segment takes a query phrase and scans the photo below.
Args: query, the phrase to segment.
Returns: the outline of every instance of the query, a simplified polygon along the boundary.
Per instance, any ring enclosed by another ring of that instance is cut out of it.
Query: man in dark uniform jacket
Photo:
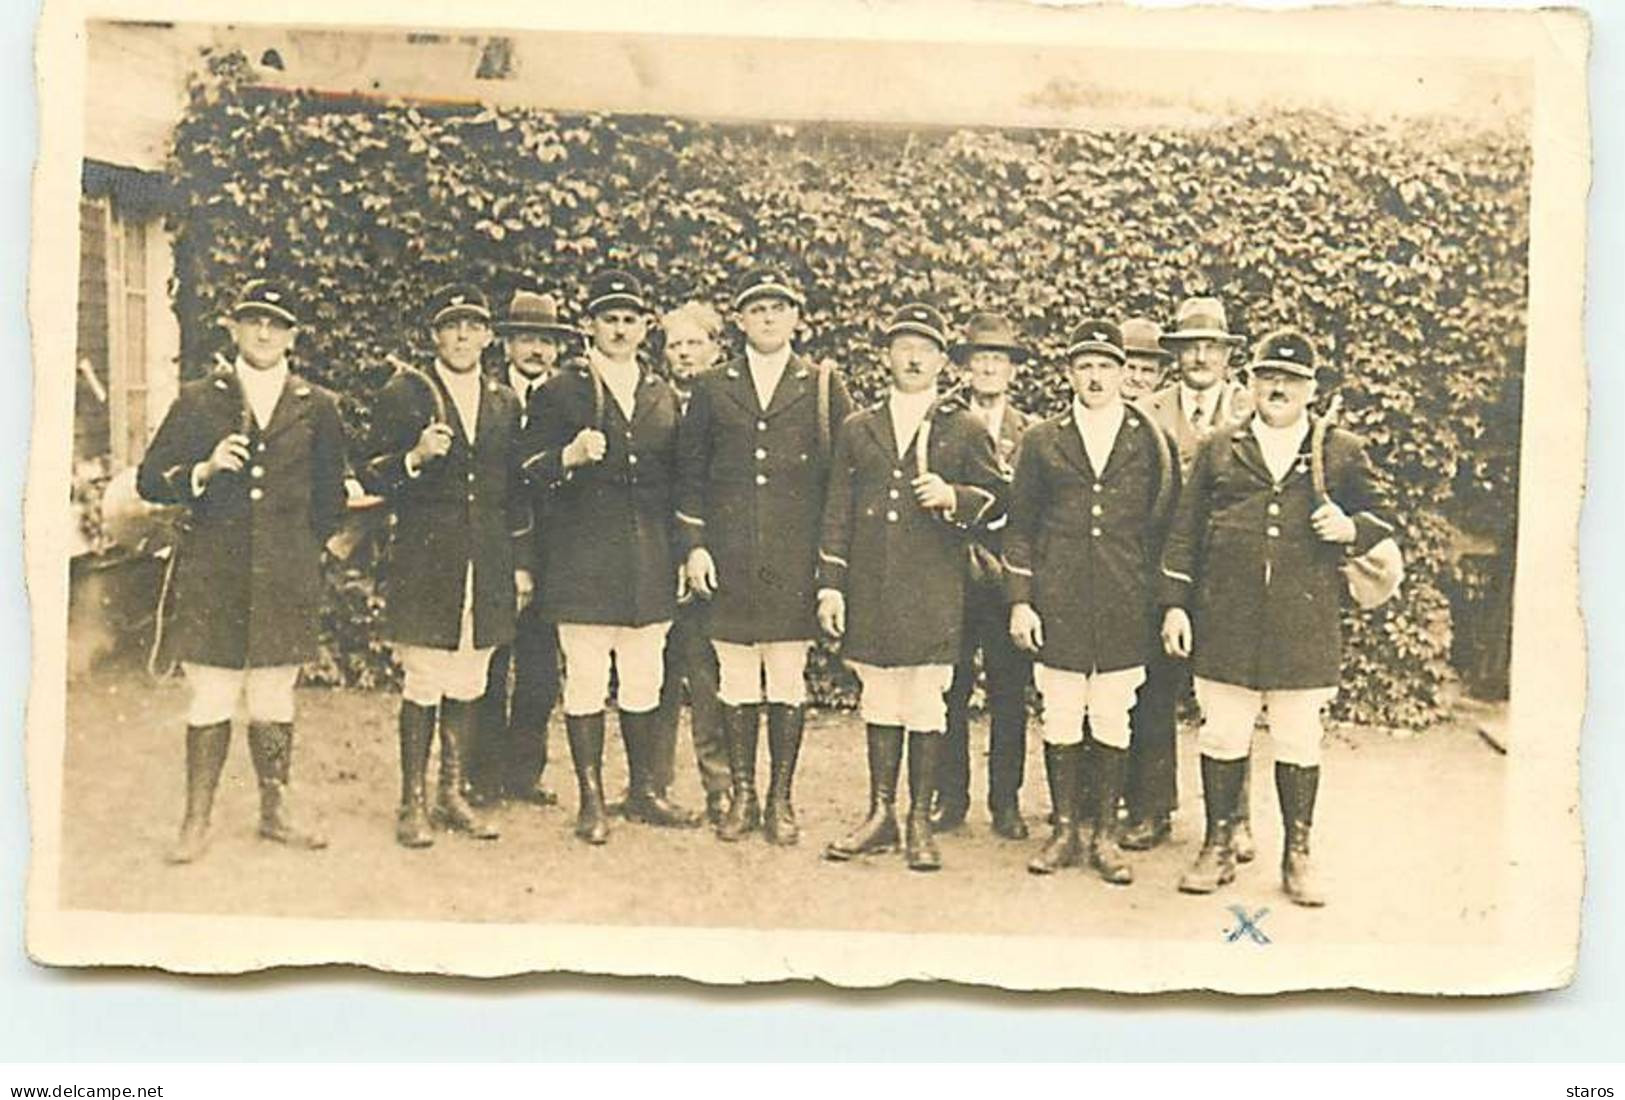
[[[1222,429],[1203,444],[1183,493],[1162,560],[1165,647],[1176,656],[1193,656],[1195,688],[1206,719],[1199,740],[1207,832],[1196,862],[1180,881],[1181,891],[1209,894],[1236,877],[1232,832],[1256,718],[1264,711],[1275,747],[1275,779],[1284,824],[1283,887],[1293,902],[1310,906],[1324,905],[1324,894],[1309,862],[1309,836],[1320,778],[1321,710],[1335,695],[1341,671],[1341,610],[1346,581],[1339,566],[1395,535],[1385,492],[1358,436],[1334,428],[1326,433],[1323,444],[1325,497],[1314,484],[1314,431],[1307,411],[1315,393],[1315,350],[1307,337],[1292,329],[1265,336],[1254,353],[1251,387],[1256,413],[1245,425]]]
[[[555,625],[542,619],[540,602],[533,600],[518,613],[513,644],[496,648],[491,658],[481,716],[482,736],[476,757],[472,787],[489,801],[507,797],[545,806],[556,805],[558,796],[541,783],[548,759],[548,719],[559,694],[559,661]],[[520,288],[514,294],[507,311],[495,326],[504,350],[506,370],[502,379],[520,400],[522,430],[528,422],[529,403],[558,369],[562,357],[580,352],[582,333],[561,321],[555,297]],[[545,492],[532,491],[533,552],[544,524]]]
[[[549,487],[548,524],[543,533],[543,615],[557,624],[565,666],[563,708],[579,793],[576,836],[591,844],[605,844],[609,835],[601,778],[606,707],[612,662],[617,675],[620,726],[628,761],[629,791],[624,810],[629,819],[666,827],[698,826],[701,817],[671,802],[659,787],[659,762],[670,757],[657,714],[664,670],[663,649],[676,607],[677,569],[672,547],[678,407],[672,386],[641,366],[636,354],[649,328],[649,309],[638,280],[628,272],[609,269],[591,280],[587,310],[590,342],[586,362],[553,378],[541,391],[528,433],[526,471],[533,482]]]
[[[1214,432],[1244,422],[1252,411],[1246,388],[1231,378],[1230,359],[1243,338],[1230,332],[1222,301],[1199,296],[1180,303],[1173,330],[1159,335],[1156,341],[1176,359],[1176,380],[1142,402],[1142,407],[1176,442],[1182,473],[1188,476],[1199,445]],[[1178,804],[1176,726],[1179,703],[1190,695],[1190,663],[1161,654],[1151,658],[1135,711],[1128,794],[1130,825],[1122,837],[1125,848],[1147,851],[1169,840],[1172,816]],[[1236,855],[1243,863],[1254,858],[1248,810],[1250,784],[1244,778],[1239,810],[1234,829]]]
[[[761,825],[771,844],[794,845],[800,837],[791,801],[793,778],[802,741],[806,660],[816,632],[814,588],[819,531],[829,465],[827,436],[850,409],[844,385],[795,353],[791,345],[803,298],[784,272],[766,266],[749,272],[738,285],[733,306],[745,340],[745,355],[698,379],[680,432],[679,524],[687,545],[687,581],[698,595],[710,601],[708,630],[717,655],[732,788],[730,809],[716,831],[719,839],[736,842]],[[761,711],[766,708],[771,776],[763,822],[756,791],[756,763]]]
[[[405,670],[399,723],[402,781],[396,836],[401,845],[420,849],[433,843],[427,804],[426,777],[438,717],[441,753],[436,816],[443,826],[486,840],[499,834],[466,800],[465,769],[478,734],[479,711],[493,649],[513,641],[517,609],[531,597],[531,512],[519,469],[519,400],[507,386],[481,375],[480,357],[492,338],[490,311],[483,293],[473,286],[449,285],[432,294],[425,314],[437,356],[431,370],[403,370],[384,386],[377,399],[363,480],[369,490],[388,499],[396,519],[384,582],[387,610],[385,632]]]
[[[234,364],[181,387],[137,470],[138,492],[148,501],[189,506],[189,523],[175,552],[173,652],[183,664],[191,693],[186,736],[186,811],[170,862],[192,863],[206,848],[213,799],[229,749],[231,721],[240,697],[246,696],[249,745],[260,791],[260,836],[304,849],[324,847],[325,839],[294,824],[287,803],[294,716],[294,688],[300,664],[318,656],[317,628],[322,598],[321,547],[345,515],[345,439],[333,395],[291,373],[286,358],[296,339],[297,314],[284,287],[258,279],[243,287],[228,321],[238,353]]]
[[[981,651],[989,722],[988,805],[995,834],[1016,841],[1029,836],[1019,805],[1026,751],[1026,689],[1031,677],[1031,658],[1012,643],[1008,628],[1008,610],[999,562],[1002,552],[1002,533],[995,528],[978,535],[978,568],[973,570],[967,594],[961,650],[947,698],[947,729],[943,745],[933,826],[937,831],[955,828],[963,822],[969,807],[969,700],[975,681],[975,654]],[[964,340],[949,349],[950,358],[966,372],[970,399],[968,409],[993,439],[996,459],[1007,482],[1012,477],[1017,450],[1030,419],[1008,401],[1009,388],[1018,366],[1031,356],[1008,319],[996,313],[977,313],[970,318]]]
[[[961,406],[940,404],[936,384],[946,360],[945,322],[938,309],[910,302],[893,313],[881,335],[892,386],[883,402],[848,417],[837,433],[818,553],[818,620],[825,632],[842,641],[842,656],[862,680],[861,710],[866,724],[870,783],[869,816],[855,831],[826,847],[826,858],[842,860],[895,847],[899,838],[894,802],[906,730],[910,803],[905,842],[908,867],[926,872],[942,866],[929,821],[946,719],[945,697],[959,653],[964,615],[968,536],[1003,515],[1004,484],[988,431]]]
[[[1125,356],[1120,329],[1109,320],[1085,320],[1072,334],[1066,354],[1074,399],[1068,412],[1032,428],[1023,442],[1013,483],[1005,547],[1010,599],[1009,633],[1017,645],[1036,656],[1034,679],[1042,698],[1045,761],[1054,811],[1052,837],[1028,866],[1033,873],[1049,874],[1083,859],[1078,821],[1087,814],[1095,820],[1087,859],[1106,881],[1126,885],[1134,877],[1117,844],[1117,805],[1123,791],[1131,739],[1130,712],[1156,640],[1155,604],[1157,555],[1165,521],[1178,492],[1172,442],[1144,414],[1121,400]],[[1086,719],[1091,746],[1094,806],[1078,806]]]

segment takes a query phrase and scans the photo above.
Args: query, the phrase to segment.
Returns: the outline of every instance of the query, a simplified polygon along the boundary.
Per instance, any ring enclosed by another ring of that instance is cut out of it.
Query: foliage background
[[[227,338],[214,322],[251,271],[275,272],[307,296],[300,368],[341,394],[348,427],[364,430],[369,397],[391,373],[384,356],[429,357],[418,307],[435,284],[466,278],[502,302],[517,285],[540,285],[579,305],[587,274],[611,261],[640,271],[661,309],[696,297],[724,307],[732,280],[758,259],[787,263],[809,291],[801,347],[841,362],[860,397],[877,395],[882,380],[872,341],[878,318],[905,296],[931,297],[957,322],[979,307],[1008,312],[1050,364],[1072,325],[1088,314],[1170,316],[1180,297],[1209,292],[1226,300],[1233,327],[1251,338],[1289,322],[1313,332],[1343,387],[1346,425],[1361,433],[1393,480],[1409,563],[1403,596],[1379,612],[1350,617],[1341,716],[1364,722],[1420,728],[1439,716],[1450,682],[1453,621],[1474,604],[1462,594],[1461,531],[1498,548],[1473,570],[1477,590],[1510,585],[1515,533],[1526,293],[1530,151],[1523,130],[1464,131],[1456,121],[1358,124],[1320,113],[1289,112],[1205,128],[1074,131],[711,124],[666,117],[568,116],[533,109],[441,108],[312,97],[256,88],[239,54],[215,57],[193,87],[171,158],[183,377],[203,371]],[[372,684],[393,674],[374,630],[379,606],[369,570],[334,567],[323,662],[306,672],[319,681]],[[1017,403],[1044,414],[1065,404],[1065,380],[1040,365],[1017,379]],[[819,699],[846,702],[850,688],[826,657],[814,671]]]

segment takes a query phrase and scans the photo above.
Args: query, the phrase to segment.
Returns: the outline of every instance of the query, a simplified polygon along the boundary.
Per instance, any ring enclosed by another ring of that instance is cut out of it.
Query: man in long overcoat
[[[518,399],[507,386],[482,374],[479,359],[492,338],[490,309],[477,287],[450,284],[432,294],[425,315],[437,356],[431,369],[401,371],[379,391],[362,482],[389,501],[395,520],[385,580],[385,635],[393,644],[404,671],[399,727],[402,781],[396,836],[401,845],[420,849],[434,843],[427,806],[426,777],[438,717],[441,757],[435,817],[446,827],[483,839],[495,839],[498,831],[466,802],[465,769],[474,742],[493,649],[513,641],[517,607],[531,596],[531,514],[520,471]]]
[[[1285,892],[1299,905],[1323,905],[1325,896],[1309,862],[1309,836],[1319,784],[1323,730],[1320,713],[1336,694],[1341,665],[1341,609],[1346,581],[1339,566],[1395,534],[1385,492],[1358,436],[1333,428],[1323,438],[1325,497],[1316,490],[1309,404],[1315,393],[1315,350],[1308,338],[1296,330],[1280,330],[1261,340],[1254,354],[1251,388],[1257,412],[1246,424],[1217,431],[1202,447],[1184,490],[1162,560],[1163,645],[1175,656],[1192,656],[1196,690],[1205,718],[1199,743],[1207,830],[1201,852],[1179,884],[1184,892],[1210,893],[1236,876],[1232,832],[1255,721],[1263,710],[1275,747],[1275,778],[1285,829],[1282,869]]]
[[[892,314],[881,336],[892,387],[883,402],[847,417],[837,434],[819,546],[818,619],[826,633],[841,640],[843,657],[862,681],[861,709],[866,726],[870,783],[869,816],[854,832],[826,847],[826,857],[839,860],[895,847],[899,838],[894,802],[906,731],[910,803],[905,840],[908,867],[926,872],[942,865],[929,820],[946,717],[945,696],[960,649],[964,613],[968,537],[1002,516],[1005,488],[989,434],[961,405],[940,402],[936,382],[946,361],[946,322],[935,307],[914,301]]]
[[[272,281],[248,282],[232,309],[229,324],[237,350],[235,362],[181,388],[138,467],[137,490],[148,501],[188,506],[190,516],[175,552],[173,653],[182,662],[191,692],[186,735],[186,811],[169,861],[187,864],[206,848],[213,799],[229,749],[231,721],[240,697],[246,696],[249,746],[260,789],[260,836],[297,847],[322,848],[326,840],[292,822],[286,800],[293,740],[294,691],[299,665],[318,656],[317,629],[322,598],[321,547],[345,515],[345,439],[333,395],[290,372],[286,356],[296,340],[298,318],[287,290]]]
[[[1028,431],[1015,470],[1005,544],[1010,603],[1009,631],[1016,644],[1035,655],[1034,681],[1042,697],[1045,762],[1054,812],[1052,836],[1028,869],[1044,875],[1077,863],[1083,855],[1077,822],[1086,813],[1095,821],[1087,859],[1107,882],[1131,883],[1133,872],[1117,845],[1117,806],[1124,787],[1131,737],[1130,712],[1156,640],[1156,563],[1166,519],[1178,492],[1172,443],[1145,414],[1121,400],[1125,356],[1120,328],[1108,320],[1090,319],[1073,331],[1065,356],[1074,398],[1069,411]],[[1092,754],[1094,806],[1078,807],[1086,719]]]
[[[609,838],[602,783],[605,714],[612,664],[617,675],[619,716],[630,780],[625,812],[629,819],[666,827],[693,827],[701,817],[673,803],[659,787],[659,762],[670,757],[657,714],[664,672],[663,649],[675,613],[678,573],[672,546],[678,405],[672,386],[641,365],[636,354],[647,333],[651,313],[639,281],[629,272],[611,268],[591,280],[587,305],[589,344],[586,361],[554,378],[541,390],[528,433],[526,471],[533,482],[549,487],[548,525],[543,532],[543,615],[557,624],[565,666],[563,708],[579,793],[576,835],[587,843],[602,844]]]
[[[806,660],[816,632],[814,589],[819,531],[833,429],[851,409],[843,382],[795,353],[791,341],[799,324],[802,295],[783,270],[762,266],[748,273],[737,286],[733,304],[745,341],[744,355],[697,379],[680,434],[678,522],[687,547],[687,579],[696,594],[710,601],[708,629],[717,656],[732,788],[729,810],[716,832],[721,840],[737,841],[761,825],[770,843],[791,846],[800,837],[790,795],[803,732]],[[761,710],[767,711],[770,777],[764,822],[758,803],[755,775]]]

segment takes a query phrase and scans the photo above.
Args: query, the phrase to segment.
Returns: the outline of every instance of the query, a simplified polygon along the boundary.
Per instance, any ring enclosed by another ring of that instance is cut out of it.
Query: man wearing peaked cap
[[[1156,321],[1142,317],[1132,317],[1122,322],[1121,329],[1127,359],[1123,390],[1125,400],[1137,401],[1149,398],[1161,388],[1168,363],[1172,356],[1161,344],[1163,329]]]
[[[1052,835],[1028,869],[1047,875],[1086,860],[1108,883],[1129,884],[1134,876],[1117,843],[1117,804],[1124,787],[1131,736],[1130,713],[1156,636],[1153,565],[1166,516],[1177,494],[1177,469],[1170,440],[1146,415],[1121,399],[1126,359],[1122,334],[1114,322],[1089,318],[1072,333],[1067,349],[1067,373],[1074,397],[1069,411],[1031,428],[1021,449],[1011,490],[1005,556],[1010,607],[1008,628],[1014,643],[1035,656],[1034,681],[1041,696],[1045,766],[1054,810]],[[1081,806],[1086,732],[1094,775],[1092,806]],[[1080,835],[1080,820],[1092,817],[1094,826],[1087,851]]]
[[[607,843],[609,832],[602,783],[606,704],[613,666],[617,678],[619,725],[628,761],[629,791],[624,813],[631,820],[664,827],[696,827],[701,817],[672,802],[660,784],[676,727],[662,723],[658,712],[664,677],[664,645],[675,615],[678,578],[672,535],[679,407],[669,383],[643,368],[636,356],[651,323],[642,287],[632,274],[618,269],[601,272],[589,283],[587,358],[576,367],[562,372],[543,387],[527,432],[526,474],[549,493],[548,524],[543,533],[543,616],[557,625],[564,662],[563,709],[578,789],[577,837],[590,845]]]
[[[1265,712],[1275,749],[1275,779],[1285,827],[1282,868],[1284,890],[1297,905],[1324,905],[1324,894],[1309,862],[1309,836],[1320,778],[1321,710],[1336,694],[1341,665],[1342,561],[1395,534],[1385,491],[1358,436],[1334,428],[1323,439],[1324,497],[1312,471],[1314,436],[1308,410],[1315,393],[1315,348],[1301,332],[1285,329],[1261,339],[1253,358],[1251,389],[1256,412],[1245,424],[1219,430],[1201,446],[1162,557],[1163,644],[1172,655],[1193,658],[1195,686],[1205,719],[1198,744],[1207,824],[1202,850],[1179,884],[1186,893],[1210,893],[1235,878],[1234,826],[1256,718]]]
[[[679,532],[686,548],[686,577],[695,594],[709,602],[708,630],[717,658],[731,785],[728,809],[716,828],[719,840],[740,841],[760,825],[769,844],[792,845],[800,839],[791,796],[802,739],[806,698],[805,664],[817,630],[814,615],[817,547],[833,430],[851,409],[845,386],[831,363],[811,364],[793,349],[803,295],[782,269],[758,266],[740,280],[734,296],[736,323],[744,335],[743,355],[696,379],[679,436]],[[757,750],[764,710],[769,754],[769,781],[764,814],[756,790]]]
[[[974,565],[967,594],[961,651],[947,698],[947,719],[933,826],[942,831],[962,824],[970,803],[969,699],[974,685],[977,651],[982,655],[989,715],[988,806],[995,834],[1017,841],[1029,835],[1019,805],[1026,750],[1026,689],[1031,677],[1031,659],[1011,642],[1002,579],[1002,529],[980,532],[972,549]],[[1032,355],[1006,316],[982,311],[969,318],[962,340],[949,349],[950,358],[965,370],[970,412],[992,438],[1001,474],[1007,483],[1012,475],[1017,450],[1031,419],[1009,402],[1009,388],[1018,367]]]
[[[137,469],[137,491],[148,501],[188,506],[192,526],[173,563],[175,610],[170,642],[185,671],[191,695],[185,732],[186,808],[178,839],[167,858],[185,864],[199,858],[206,848],[214,796],[229,749],[232,717],[240,698],[245,699],[249,720],[247,738],[260,792],[260,837],[299,848],[323,848],[326,840],[294,823],[287,799],[293,742],[294,688],[300,664],[317,656],[317,630],[323,595],[320,548],[345,515],[343,432],[334,396],[290,372],[287,355],[296,340],[298,317],[290,294],[278,283],[258,278],[243,286],[227,321],[237,350],[235,362],[181,388]]]
[[[908,867],[933,871],[942,864],[929,821],[946,721],[945,697],[960,650],[966,567],[965,537],[1002,516],[1005,487],[988,431],[960,406],[939,406],[937,382],[946,359],[945,323],[940,312],[925,303],[908,303],[889,317],[882,339],[892,386],[884,402],[846,418],[836,435],[818,554],[818,619],[826,633],[841,640],[843,656],[861,679],[870,777],[869,816],[855,831],[826,847],[827,858],[843,860],[897,846],[896,790],[906,734],[910,801],[904,840]]]
[[[387,498],[396,518],[388,567],[385,636],[393,643],[404,670],[399,726],[402,784],[395,837],[402,846],[420,848],[433,844],[426,790],[428,768],[438,723],[441,756],[435,818],[442,826],[486,840],[499,834],[466,800],[467,769],[480,738],[480,706],[494,649],[512,642],[517,612],[530,599],[532,517],[519,466],[519,405],[512,390],[480,372],[481,355],[492,339],[489,305],[479,288],[453,284],[434,291],[424,311],[436,356],[431,369],[400,371],[378,395],[362,478],[369,491]]]

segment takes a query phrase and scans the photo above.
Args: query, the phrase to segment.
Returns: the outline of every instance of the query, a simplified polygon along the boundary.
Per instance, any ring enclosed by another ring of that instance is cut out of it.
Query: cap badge
[[[460,294],[452,296],[449,300],[449,304],[454,305],[461,305],[465,303],[465,296]]]
[[[1289,345],[1284,345],[1278,349],[1278,354],[1284,358],[1292,358],[1295,354],[1295,348]]]
[[[276,302],[280,300],[281,295],[277,292],[273,290],[268,290],[263,292],[264,299],[269,302]]]

